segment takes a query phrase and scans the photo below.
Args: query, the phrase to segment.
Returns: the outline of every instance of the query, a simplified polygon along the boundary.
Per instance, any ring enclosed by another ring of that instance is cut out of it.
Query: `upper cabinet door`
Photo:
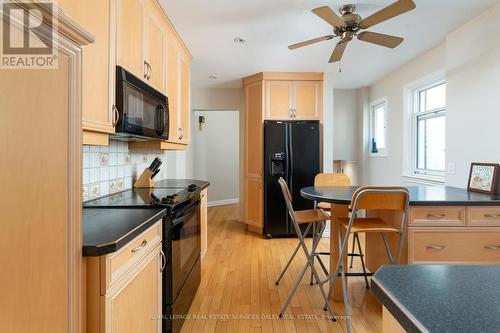
[[[299,120],[315,120],[320,118],[321,110],[320,111],[321,105],[321,82],[317,81],[294,81],[293,88],[293,113],[292,118]]]
[[[190,60],[188,59],[181,58],[180,65],[180,113],[179,128],[180,132],[179,139],[182,143],[186,144],[189,143],[190,127],[189,128],[190,120],[190,64]]]
[[[156,2],[152,0],[148,0],[146,8],[147,15],[146,16],[146,27],[144,39],[145,45],[145,55],[146,66],[149,66],[146,79],[148,83],[158,90],[164,92],[164,81],[165,71],[164,67],[165,59],[164,31],[161,24],[161,13]]]
[[[69,16],[89,31],[95,36],[95,42],[83,48],[82,71],[82,126],[84,130],[89,130],[94,132],[111,133],[115,131],[112,124],[111,101],[115,99],[110,97],[112,91],[110,83],[115,81],[110,80],[110,68],[111,66],[109,53],[110,49],[110,35],[109,31],[110,17],[110,4],[109,0],[88,0],[84,1],[60,0],[59,3],[61,9]]]
[[[292,93],[293,81],[267,81],[265,84],[265,94],[266,98],[265,105],[265,109],[266,119],[285,120],[291,119],[292,115]]]
[[[144,10],[143,1],[139,0],[119,0],[117,3],[117,64],[123,67],[141,79],[145,79],[146,75],[146,68],[144,65],[143,44],[144,28]]]
[[[178,50],[170,40],[167,44],[167,61],[166,76],[167,80],[166,93],[168,99],[169,107],[169,140],[174,142],[179,140],[179,135],[178,131],[179,125],[179,116],[178,118],[179,108],[178,104],[179,100],[179,67],[180,63]]]

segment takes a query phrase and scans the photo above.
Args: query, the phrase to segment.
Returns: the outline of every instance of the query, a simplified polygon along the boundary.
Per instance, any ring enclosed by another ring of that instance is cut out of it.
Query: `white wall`
[[[421,78],[436,72],[441,71],[445,68],[445,45],[443,44],[414,59],[376,83],[369,88],[369,101],[374,101],[383,97],[387,97],[387,157],[369,157],[365,159],[363,179],[369,184],[379,185],[404,184],[402,179],[403,169],[404,134],[403,129],[403,123],[405,107],[404,96],[403,90],[405,86]],[[368,107],[365,107],[364,130],[369,127]],[[367,135],[361,144],[368,146]],[[365,156],[369,153],[365,148]]]
[[[446,151],[447,162],[455,163],[455,174],[447,174],[447,184],[459,187],[466,187],[470,165],[471,162],[500,162],[500,137],[499,133],[500,119],[500,4],[449,34],[446,41],[446,66],[448,110],[447,116]]]
[[[239,203],[239,111],[195,111],[193,119],[194,127],[192,138],[193,151],[195,155],[194,162],[194,178],[206,180],[210,181],[210,186],[208,200],[209,206],[220,204]],[[201,115],[206,119],[200,130],[198,120]]]
[[[406,184],[402,179],[405,135],[403,131],[405,110],[404,99],[404,87],[434,73],[444,72],[447,82],[447,96],[446,153],[447,165],[451,162],[455,164],[455,174],[446,174],[446,183],[452,186],[466,187],[470,163],[474,161],[491,162],[500,162],[500,149],[498,131],[500,120],[500,37],[500,5],[497,5],[449,34],[443,43],[424,54],[419,56],[374,84],[369,89],[368,99],[372,101],[382,97],[387,97],[388,105],[388,139],[388,158],[376,158],[368,157],[366,132],[361,143],[364,152],[363,179],[366,184]],[[364,133],[369,126],[366,106],[363,125]]]
[[[201,111],[230,111],[239,110],[239,133],[240,137],[239,141],[240,145],[239,147],[240,161],[243,161],[244,155],[244,125],[245,113],[244,92],[242,88],[209,88],[191,87],[191,109]],[[194,172],[193,165],[195,158],[194,151],[190,145],[187,154],[187,170],[193,170],[193,173],[189,176],[193,176]],[[240,184],[243,184],[244,174],[243,163],[240,163],[240,180]],[[239,198],[242,203],[244,196],[244,187],[240,186],[240,193]],[[243,221],[243,205],[240,205],[240,221]],[[191,122],[193,132],[198,125],[196,121]],[[210,187],[209,189],[209,201],[210,199]]]

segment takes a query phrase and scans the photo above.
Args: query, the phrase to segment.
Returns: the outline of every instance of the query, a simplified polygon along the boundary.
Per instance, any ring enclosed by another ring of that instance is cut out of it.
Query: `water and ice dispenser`
[[[270,167],[269,169],[271,176],[284,176],[285,174],[285,162],[286,156],[284,152],[279,152],[275,153],[271,153],[269,156],[269,161]]]

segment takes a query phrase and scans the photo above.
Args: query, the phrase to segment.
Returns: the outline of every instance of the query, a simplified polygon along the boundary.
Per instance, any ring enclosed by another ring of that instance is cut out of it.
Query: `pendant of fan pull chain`
[[[405,13],[417,7],[412,0],[399,0],[367,17],[363,18],[356,13],[356,6],[352,4],[344,5],[339,8],[340,16],[335,13],[330,7],[326,6],[316,8],[312,10],[313,13],[328,23],[333,27],[333,34],[320,37],[294,44],[287,47],[292,50],[327,40],[331,40],[335,38],[339,39],[329,59],[329,63],[339,62],[341,60],[348,43],[356,37],[358,40],[390,48],[394,48],[403,42],[403,38],[385,34],[367,31],[360,31]]]

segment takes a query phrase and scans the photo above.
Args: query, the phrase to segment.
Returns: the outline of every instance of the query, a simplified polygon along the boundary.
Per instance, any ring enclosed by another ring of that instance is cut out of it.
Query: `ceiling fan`
[[[340,37],[340,41],[336,45],[329,60],[329,64],[340,61],[348,43],[355,37],[362,41],[371,43],[391,48],[397,47],[404,39],[399,37],[378,33],[366,31],[360,32],[360,30],[369,28],[377,24],[407,12],[417,7],[412,0],[399,0],[371,15],[363,19],[357,14],[355,5],[351,4],[340,6],[340,17],[330,7],[326,6],[313,9],[312,12],[327,22],[333,27],[333,34],[309,40],[288,46],[289,50],[292,50],[326,40],[330,40],[336,37]]]

